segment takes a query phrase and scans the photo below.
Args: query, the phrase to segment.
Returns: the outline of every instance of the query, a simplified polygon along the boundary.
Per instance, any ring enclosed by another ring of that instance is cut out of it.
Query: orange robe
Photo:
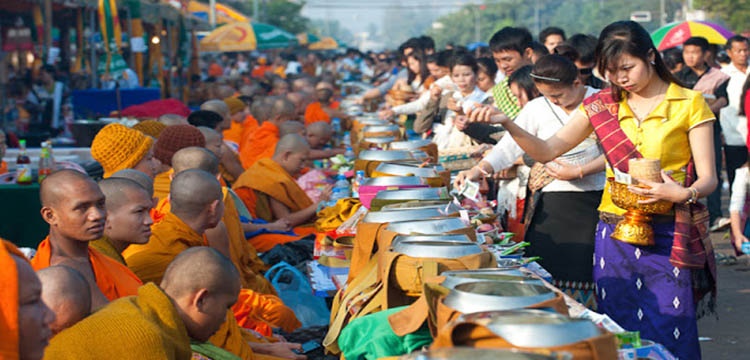
[[[217,78],[223,76],[224,72],[222,67],[216,63],[209,64],[208,75]]]
[[[145,281],[160,283],[168,265],[181,252],[191,247],[208,245],[204,235],[196,232],[171,212],[166,214],[161,222],[152,226],[152,235],[148,243],[141,245],[131,245],[124,251],[123,255],[131,269]],[[267,295],[247,289],[242,289],[238,301],[233,307],[244,311],[237,311],[243,316],[237,320],[242,326],[258,331],[264,335],[270,336],[271,327],[281,327],[284,331],[291,332],[302,325],[290,309],[284,305],[280,298],[273,295]],[[235,318],[239,314],[235,313]]]
[[[2,291],[0,291],[0,359],[19,359],[19,296],[20,288],[17,264],[12,255],[27,261],[25,256],[20,252],[14,244],[0,238],[0,284],[2,284]]]
[[[170,191],[171,180],[171,176],[175,170],[171,169],[156,175],[154,179],[154,191],[153,196],[160,200],[163,198],[167,197]]]
[[[323,121],[327,123],[331,123],[331,117],[324,109],[320,102],[313,102],[307,106],[304,116],[306,126],[314,122]],[[330,104],[330,109],[338,109],[339,103],[335,101]]]
[[[269,121],[264,121],[253,133],[248,140],[242,143],[239,150],[240,158],[243,167],[247,169],[257,161],[262,158],[270,158],[274,153],[276,145],[280,138],[278,126]]]
[[[223,131],[222,136],[223,134],[223,140],[237,145],[238,147],[240,143],[244,127],[242,122],[231,121],[230,128]]]
[[[98,251],[102,254],[107,256],[121,264],[127,266],[124,259],[111,242],[110,238],[104,236],[97,240],[89,242],[89,246],[94,249]]]
[[[89,258],[96,281],[97,285],[104,295],[111,301],[126,296],[137,295],[137,289],[144,283],[132,271],[125,266],[107,256],[102,254],[89,246]],[[52,245],[48,236],[39,245],[37,249],[37,253],[31,261],[32,267],[37,271],[51,266]]]
[[[0,175],[8,172],[8,166],[7,162],[0,160]]]
[[[280,166],[270,158],[264,158],[257,162],[240,176],[232,187],[255,217],[270,222],[278,220],[273,215],[270,208],[269,198],[273,198],[287,206],[291,212],[297,212],[313,204],[313,202],[290,175]],[[267,236],[258,239],[254,238],[250,239],[251,244],[260,252],[269,251],[275,245],[297,240],[291,236],[271,234],[263,234]],[[308,225],[302,225],[294,228],[295,233],[302,236],[314,233],[314,226]]]

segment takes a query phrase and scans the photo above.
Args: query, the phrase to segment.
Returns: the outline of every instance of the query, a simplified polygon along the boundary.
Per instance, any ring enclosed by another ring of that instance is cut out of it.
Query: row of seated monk
[[[316,218],[316,205],[294,181],[310,152],[310,145],[300,134],[292,133],[279,138],[271,157],[260,159],[237,178],[232,189],[221,185],[220,158],[206,146],[219,135],[214,129],[199,129],[186,124],[204,138],[202,146],[188,146],[174,151],[168,162],[168,193],[155,197],[153,176],[155,164],[150,153],[163,151],[149,136],[118,124],[110,124],[97,135],[91,151],[105,169],[105,179],[97,183],[87,175],[73,170],[58,170],[46,178],[40,186],[41,215],[50,227],[49,236],[41,242],[30,261],[11,244],[3,241],[0,257],[3,288],[0,305],[0,348],[0,358],[88,359],[113,358],[187,358],[193,352],[205,349],[214,355],[226,352],[242,359],[284,358],[301,359],[305,357],[294,352],[301,345],[284,341],[276,331],[291,332],[301,326],[293,311],[282,302],[262,273],[269,268],[259,257],[257,252],[300,239],[314,231],[310,223]],[[294,235],[266,233],[247,240],[244,233],[264,227],[294,231]],[[267,221],[265,225],[242,221],[240,212]],[[158,139],[177,128],[183,136],[188,130],[177,125],[166,127]],[[123,137],[147,150],[129,150],[128,144],[122,145]],[[124,156],[116,156],[101,147],[130,151]]]

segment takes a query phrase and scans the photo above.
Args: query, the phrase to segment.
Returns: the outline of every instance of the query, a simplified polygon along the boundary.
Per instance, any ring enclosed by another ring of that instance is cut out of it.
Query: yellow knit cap
[[[246,108],[247,105],[241,100],[235,97],[229,97],[222,100],[225,102],[229,109],[230,113],[230,115],[234,115]]]
[[[104,178],[107,178],[115,172],[123,169],[132,168],[140,162],[146,155],[153,145],[154,140],[137,130],[132,129],[117,123],[113,123],[102,128],[93,140],[91,147],[91,153],[93,158],[101,164],[104,170]]]
[[[167,126],[155,120],[146,120],[138,123],[133,126],[133,129],[137,130],[145,134],[154,138],[158,138],[160,134]]]

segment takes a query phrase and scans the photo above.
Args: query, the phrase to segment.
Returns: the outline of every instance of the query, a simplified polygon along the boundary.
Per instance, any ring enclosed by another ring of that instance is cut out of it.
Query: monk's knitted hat
[[[174,153],[184,148],[194,146],[201,147],[205,147],[205,139],[202,133],[195,126],[189,125],[174,125],[166,128],[160,135],[157,140],[154,153],[154,156],[164,164],[171,166],[171,161]]]
[[[235,97],[229,97],[222,100],[225,102],[229,109],[230,113],[230,115],[234,115],[243,110],[247,105],[241,100]]]
[[[167,126],[157,121],[153,120],[146,120],[140,122],[133,126],[133,128],[145,134],[154,138],[154,139],[158,138],[161,133]]]
[[[139,131],[117,123],[113,123],[107,125],[98,132],[92,142],[91,149],[91,153],[93,158],[100,163],[104,171],[104,178],[108,178],[113,173],[123,169],[132,168],[140,162],[147,154],[153,144],[154,140]]]

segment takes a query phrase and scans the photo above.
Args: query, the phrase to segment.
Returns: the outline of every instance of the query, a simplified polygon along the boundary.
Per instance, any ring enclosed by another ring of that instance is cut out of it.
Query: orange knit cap
[[[147,154],[154,142],[152,138],[137,130],[132,129],[117,123],[112,123],[101,129],[94,139],[91,146],[91,153],[93,158],[101,164],[104,170],[104,178],[110,177],[113,173],[123,169],[132,168],[140,162]]]
[[[18,268],[16,263],[11,255],[16,255],[21,259],[26,260],[25,256],[17,249],[15,245],[5,240],[0,239],[0,277],[0,284],[2,284],[2,291],[0,291],[0,334],[3,334],[0,344],[0,359],[19,359],[19,287]]]
[[[229,109],[230,113],[230,115],[234,115],[238,113],[246,108],[246,103],[239,99],[235,97],[229,97],[222,100],[225,102]]]
[[[160,134],[166,127],[166,125],[157,121],[153,120],[146,120],[140,122],[133,126],[133,128],[143,133],[156,139]]]

